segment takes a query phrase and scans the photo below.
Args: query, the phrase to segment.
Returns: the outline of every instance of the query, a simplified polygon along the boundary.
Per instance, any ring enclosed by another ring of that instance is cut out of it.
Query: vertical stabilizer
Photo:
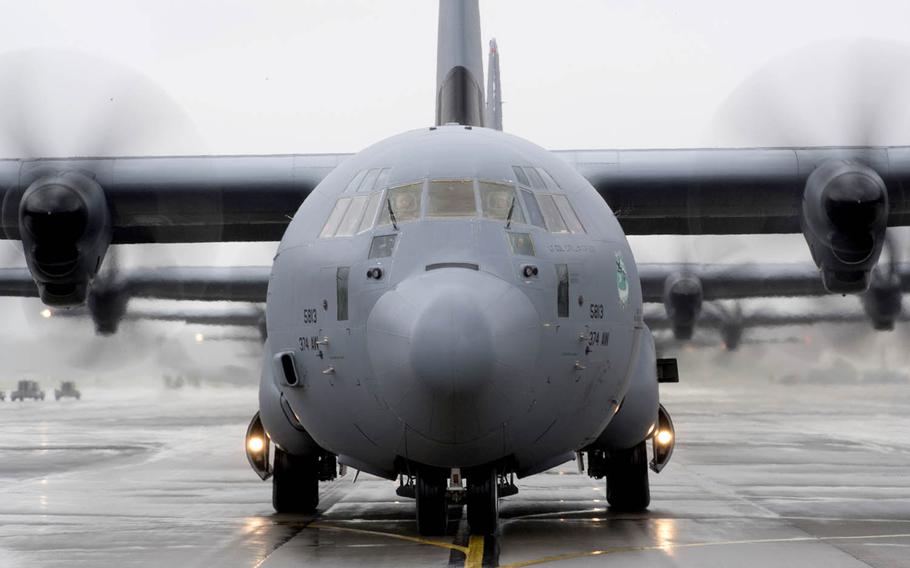
[[[484,126],[484,110],[482,52],[479,7],[479,0],[440,0],[437,54],[437,89],[436,124],[456,123],[475,126]]]
[[[485,125],[490,128],[503,131],[501,80],[500,75],[500,68],[498,47],[495,39],[491,39],[488,64],[488,78],[486,98],[486,108]]]

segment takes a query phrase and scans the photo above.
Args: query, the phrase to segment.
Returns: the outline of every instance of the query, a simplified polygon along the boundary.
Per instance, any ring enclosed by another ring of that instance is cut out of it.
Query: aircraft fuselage
[[[560,158],[520,138],[490,129],[448,125],[400,134],[360,152],[330,173],[300,207],[279,246],[270,280],[267,307],[268,336],[260,396],[262,419],[274,442],[290,452],[312,441],[337,456],[341,463],[392,478],[404,462],[448,468],[504,463],[523,476],[551,467],[596,439],[616,412],[629,384],[643,331],[640,287],[633,255],[615,216],[589,183]],[[299,381],[291,387],[280,360],[282,354],[292,354]]]

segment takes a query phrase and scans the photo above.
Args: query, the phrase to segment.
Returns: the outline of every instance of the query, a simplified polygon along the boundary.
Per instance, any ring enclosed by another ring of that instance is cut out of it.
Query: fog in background
[[[434,117],[436,1],[153,2],[0,1],[5,16],[0,23],[0,157],[101,155],[352,152],[400,131],[430,125]],[[677,2],[481,0],[484,38],[497,37],[501,51],[505,129],[551,149],[910,143],[907,71],[910,67],[910,43],[906,42],[910,5],[905,2]],[[93,338],[90,322],[41,318],[39,301],[0,299],[0,389],[25,376],[55,381],[71,375],[83,380],[125,385],[180,374],[259,378],[255,343],[196,341],[196,332],[210,337],[240,332],[163,323],[125,324],[116,338]],[[777,378],[836,365],[839,356],[867,368],[906,365],[904,333],[875,334],[866,326],[812,331],[787,329],[760,332],[765,338],[802,337],[802,343],[749,346],[730,356],[715,348],[682,355],[701,376],[750,374]],[[746,237],[631,237],[638,261],[810,261],[801,235]],[[121,246],[121,265],[269,264],[276,244]],[[0,244],[0,264],[24,265],[20,250],[5,241]],[[822,307],[858,309],[857,298],[829,298]],[[821,309],[818,301],[777,302],[785,310]],[[903,232],[901,252],[910,245]]]

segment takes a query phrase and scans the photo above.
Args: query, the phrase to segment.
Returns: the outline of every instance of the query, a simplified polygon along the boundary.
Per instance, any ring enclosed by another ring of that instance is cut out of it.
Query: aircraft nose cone
[[[495,276],[470,269],[445,268],[430,271],[405,280],[378,300],[367,321],[367,348],[380,395],[392,411],[411,429],[434,441],[451,444],[473,440],[502,427],[526,390],[522,385],[535,368],[540,350],[541,324],[536,308],[521,289]]]
[[[491,329],[486,316],[480,308],[476,294],[437,290],[428,294],[416,311],[410,352],[411,368],[416,376],[425,386],[442,394],[448,393],[452,394],[476,388],[489,378],[494,369],[495,358],[492,349]]]

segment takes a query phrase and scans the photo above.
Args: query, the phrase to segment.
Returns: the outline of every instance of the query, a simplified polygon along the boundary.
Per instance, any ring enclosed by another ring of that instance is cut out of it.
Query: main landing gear
[[[619,512],[640,512],[646,510],[650,503],[649,468],[657,474],[666,466],[672,455],[675,443],[675,431],[669,414],[661,404],[658,410],[658,419],[649,438],[628,449],[616,450],[589,449],[587,453],[588,459],[588,475],[598,479],[605,477],[607,500],[612,510]],[[649,463],[647,444],[651,440],[653,457]]]
[[[335,455],[321,450],[309,454],[299,455],[291,454],[276,446],[274,450],[274,460],[271,464],[271,442],[257,412],[249,425],[245,439],[246,455],[251,466],[261,479],[265,480],[271,477],[273,486],[273,507],[277,513],[311,514],[315,512],[319,502],[318,486],[320,481],[328,481],[337,478],[337,463]]]

